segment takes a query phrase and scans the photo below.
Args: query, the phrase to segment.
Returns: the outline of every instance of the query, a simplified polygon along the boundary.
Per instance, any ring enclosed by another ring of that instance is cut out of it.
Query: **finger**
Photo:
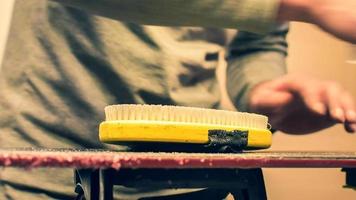
[[[345,111],[346,115],[345,113],[346,120],[347,122],[356,123],[356,109],[355,102],[352,96],[348,92],[344,92],[341,99],[342,103],[342,106]]]
[[[313,112],[320,115],[326,115],[327,113],[327,106],[325,101],[324,101],[322,93],[320,89],[316,88],[310,88],[303,91],[302,92],[302,99],[306,106]],[[317,85],[316,87],[318,87]]]
[[[346,117],[345,124],[345,130],[350,133],[354,133],[356,130],[356,118],[355,103],[352,96],[348,93],[346,92],[342,95],[341,102],[342,100],[342,104],[345,114],[345,119]]]
[[[329,83],[323,87],[325,87],[325,100],[327,103],[328,110],[331,118],[336,121],[339,122],[344,123],[346,118],[345,115],[346,114],[344,110],[343,99],[347,98],[346,97],[345,94],[346,94],[343,90],[338,84],[334,83]]]
[[[265,113],[278,113],[280,109],[281,109],[293,99],[293,97],[291,93],[285,92],[265,91],[267,92],[260,93],[259,95],[251,97],[250,102],[250,107],[251,107],[255,108],[258,112]]]

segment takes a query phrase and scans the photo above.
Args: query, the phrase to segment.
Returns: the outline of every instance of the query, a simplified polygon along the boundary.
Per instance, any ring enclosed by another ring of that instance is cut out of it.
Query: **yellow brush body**
[[[105,108],[106,120],[100,124],[99,133],[100,141],[109,143],[126,142],[159,142],[205,144],[209,143],[209,130],[223,130],[230,131],[235,130],[244,131],[248,131],[248,148],[270,148],[272,135],[270,131],[267,127],[267,117],[255,114],[209,109],[174,106],[146,105],[114,105]]]

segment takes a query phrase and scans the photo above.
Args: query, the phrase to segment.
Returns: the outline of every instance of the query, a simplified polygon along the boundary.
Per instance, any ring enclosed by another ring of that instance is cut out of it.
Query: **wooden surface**
[[[80,168],[179,168],[273,168],[325,168],[356,167],[356,152],[249,152],[230,154],[215,154],[193,153],[146,153],[120,152],[93,150],[48,149],[0,149],[0,166],[7,167],[23,167],[27,168],[42,167],[57,167]]]

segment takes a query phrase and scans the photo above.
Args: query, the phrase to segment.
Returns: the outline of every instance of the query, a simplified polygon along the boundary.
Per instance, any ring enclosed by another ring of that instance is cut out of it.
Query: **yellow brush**
[[[102,142],[110,143],[131,142],[151,142],[182,143],[199,144],[213,146],[217,146],[230,145],[242,149],[251,149],[266,148],[270,147],[272,134],[268,128],[268,118],[265,116],[254,114],[220,110],[175,106],[149,105],[130,105],[124,104],[122,105],[113,105],[105,107],[106,120],[100,124],[99,133],[99,137]]]

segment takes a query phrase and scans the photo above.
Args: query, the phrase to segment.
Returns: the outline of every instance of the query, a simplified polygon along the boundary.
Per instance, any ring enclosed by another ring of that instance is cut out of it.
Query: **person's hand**
[[[324,30],[343,40],[356,44],[356,0],[281,0],[281,6],[279,11],[278,20],[281,21],[301,21],[317,25]]]
[[[263,114],[269,117],[269,121],[274,129],[280,130],[287,133],[302,134],[314,132],[334,125],[338,123],[343,123],[347,132],[356,132],[356,115],[355,104],[349,92],[345,91],[338,83],[329,81],[322,81],[300,76],[295,76],[287,75],[277,79],[260,83],[251,90],[249,97],[249,107],[251,112]]]

